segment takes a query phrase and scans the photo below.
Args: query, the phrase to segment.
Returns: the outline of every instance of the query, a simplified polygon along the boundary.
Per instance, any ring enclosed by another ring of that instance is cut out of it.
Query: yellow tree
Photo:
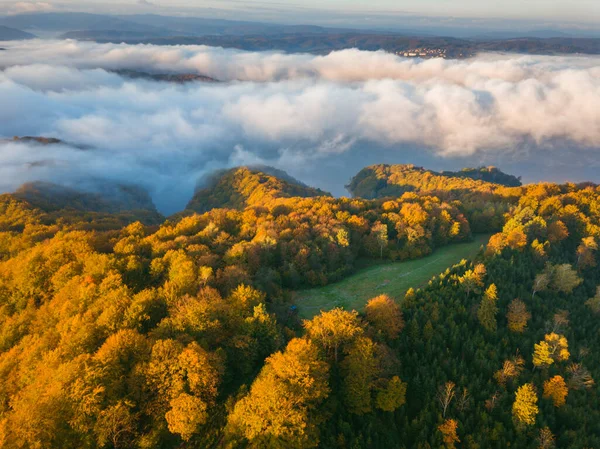
[[[517,356],[510,360],[505,360],[503,367],[494,374],[494,377],[499,384],[504,387],[509,380],[513,380],[519,377],[523,370],[525,362],[523,358],[519,356]]]
[[[387,295],[381,295],[368,301],[365,311],[367,320],[375,329],[375,330],[391,340],[397,339],[404,326],[403,316],[399,306]]]
[[[353,339],[362,334],[363,330],[357,311],[347,312],[340,308],[336,308],[331,311],[322,313],[309,321],[304,321],[304,326],[310,339],[322,347],[325,352],[329,353],[333,352],[334,360],[338,362],[339,351],[340,347],[347,343],[350,343]]]
[[[491,284],[485,292],[482,300],[477,312],[477,315],[480,322],[485,329],[491,332],[496,331],[497,327],[496,315],[498,311],[496,303],[497,299],[497,289],[495,284]]]
[[[508,323],[508,327],[512,332],[521,333],[525,330],[528,321],[531,317],[524,302],[518,299],[514,299],[509,305],[507,316]]]
[[[200,398],[182,392],[180,395],[170,401],[171,409],[166,413],[165,417],[168,424],[169,431],[174,434],[179,434],[184,441],[188,441],[196,432],[199,426],[205,423],[208,417],[206,403]]]
[[[525,426],[534,425],[539,409],[537,405],[538,399],[537,395],[532,384],[524,384],[517,390],[512,408],[513,419],[518,426]]]
[[[438,430],[442,433],[442,437],[444,444],[447,449],[455,449],[455,444],[460,442],[457,433],[458,424],[456,420],[452,419],[447,419],[439,427],[438,425]]]
[[[308,339],[292,339],[285,351],[276,353],[268,358],[264,367],[252,385],[249,394],[236,403],[228,419],[228,429],[232,434],[242,436],[257,447],[288,448],[303,448],[317,446],[318,442],[315,423],[312,418],[313,411],[321,401],[329,395],[327,363],[320,361],[317,347]]]
[[[537,367],[542,367],[544,368],[549,366],[556,362],[565,361],[569,359],[570,355],[568,348],[568,341],[564,336],[554,333],[546,334],[544,339],[539,344],[535,344],[534,347],[533,364]]]
[[[490,238],[486,247],[486,256],[491,256],[495,254],[500,254],[507,245],[504,233],[497,233]]]
[[[511,248],[517,250],[522,250],[527,244],[527,237],[525,233],[520,229],[514,229],[507,235],[506,239],[507,245]]]
[[[598,245],[594,237],[592,236],[583,238],[581,243],[577,249],[577,266],[580,268],[594,267],[596,264],[595,256],[594,252],[598,250]]]
[[[460,284],[465,292],[467,299],[472,291],[476,291],[484,285],[484,279],[486,274],[486,270],[485,265],[481,264],[477,264],[473,270],[469,270],[465,272],[465,274],[458,279]]]
[[[558,220],[549,224],[547,229],[548,237],[548,241],[551,243],[556,243],[561,241],[565,239],[569,236],[568,228],[566,226],[562,221]]]
[[[544,392],[543,394],[544,398],[551,398],[555,407],[560,407],[565,404],[568,393],[568,388],[565,381],[563,377],[559,375],[557,375],[544,382]]]
[[[208,418],[208,409],[216,399],[222,372],[221,359],[200,347],[197,343],[193,342],[185,347],[179,342],[172,340],[159,340],[153,345],[151,357],[145,372],[148,385],[150,390],[155,395],[155,400],[152,406],[158,414],[164,414],[169,430],[180,435],[184,440],[188,440]]]
[[[99,415],[95,427],[95,431],[98,444],[102,447],[108,443],[116,449],[123,447],[129,447],[131,442],[135,435],[137,430],[137,416],[130,411],[134,405],[126,401],[119,401],[118,403],[102,411]]]

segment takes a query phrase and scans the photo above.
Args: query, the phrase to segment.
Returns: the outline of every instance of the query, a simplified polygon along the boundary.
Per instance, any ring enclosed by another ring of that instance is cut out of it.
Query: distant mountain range
[[[13,28],[1,25],[0,26],[0,41],[22,40],[35,38],[36,36],[30,33],[22,31],[18,29]]]
[[[169,36],[192,36],[225,35],[237,36],[256,35],[272,36],[286,34],[321,34],[344,31],[336,28],[329,29],[317,26],[305,25],[285,25],[266,23],[210,19],[190,17],[172,17],[156,15],[135,15],[117,16],[82,13],[33,13],[0,18],[0,25],[26,30],[41,36],[70,36],[72,32],[84,32],[95,38],[106,37],[117,38],[153,38]]]
[[[0,18],[0,40],[30,39],[37,36],[114,43],[170,45],[205,45],[254,51],[275,50],[289,52],[305,52],[324,54],[337,50],[356,48],[363,50],[383,50],[400,54],[416,51],[415,56],[419,56],[422,49],[428,56],[442,56],[448,58],[470,57],[480,52],[511,52],[531,54],[600,54],[600,38],[575,37],[567,33],[551,30],[537,30],[523,33],[493,31],[468,38],[440,37],[414,30],[396,31],[371,31],[334,28],[306,25],[284,25],[278,24],[189,17],[173,17],[154,15],[132,15],[116,16],[81,13],[34,13]]]

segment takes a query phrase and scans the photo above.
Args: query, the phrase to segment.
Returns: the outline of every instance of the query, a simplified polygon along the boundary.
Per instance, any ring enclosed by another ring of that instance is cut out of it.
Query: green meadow
[[[451,245],[438,249],[430,255],[420,259],[374,266],[360,270],[355,274],[339,282],[322,287],[296,291],[293,295],[301,318],[310,318],[322,311],[326,311],[338,307],[342,307],[347,310],[354,310],[362,311],[368,300],[380,294],[387,294],[394,298],[402,298],[409,288],[418,288],[426,285],[431,278],[443,272],[448,268],[458,263],[463,259],[470,259],[477,255],[482,245],[487,243],[490,235],[476,235],[472,242]]]

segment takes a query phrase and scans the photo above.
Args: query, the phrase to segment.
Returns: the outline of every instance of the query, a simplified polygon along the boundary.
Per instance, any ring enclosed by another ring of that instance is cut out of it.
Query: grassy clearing
[[[380,265],[364,269],[353,275],[339,282],[322,287],[297,291],[293,294],[301,318],[311,318],[322,310],[330,310],[337,307],[342,307],[347,310],[354,310],[362,311],[368,299],[381,294],[387,294],[394,298],[401,298],[409,288],[417,288],[423,286],[432,278],[463,259],[470,259],[477,254],[481,246],[487,243],[490,235],[476,235],[473,242],[452,245],[438,249],[433,254],[421,259]]]

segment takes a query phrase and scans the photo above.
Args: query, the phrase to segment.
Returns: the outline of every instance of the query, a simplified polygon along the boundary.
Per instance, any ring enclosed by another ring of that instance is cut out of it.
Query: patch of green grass
[[[458,263],[463,259],[469,259],[476,256],[481,246],[487,243],[490,235],[476,235],[473,242],[450,245],[436,250],[433,254],[420,259],[380,265],[366,268],[339,282],[322,287],[296,291],[294,295],[295,303],[298,307],[300,318],[311,318],[322,311],[326,311],[338,307],[342,307],[347,310],[355,310],[362,311],[368,300],[381,294],[387,294],[393,298],[402,298],[408,289],[422,287],[433,277],[443,272],[448,268]]]

